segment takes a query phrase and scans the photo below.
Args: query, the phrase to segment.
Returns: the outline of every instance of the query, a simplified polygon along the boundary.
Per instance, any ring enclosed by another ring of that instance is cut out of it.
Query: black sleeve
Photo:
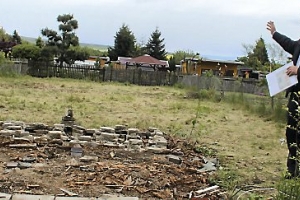
[[[295,41],[284,35],[277,32],[276,31],[273,35],[273,38],[284,50],[292,55],[293,55],[295,48],[297,44],[297,41]]]

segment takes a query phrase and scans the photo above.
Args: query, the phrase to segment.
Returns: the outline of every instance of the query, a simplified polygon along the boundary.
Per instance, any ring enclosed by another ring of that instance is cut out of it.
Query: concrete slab
[[[126,197],[115,195],[102,195],[104,196],[100,196],[97,200],[139,200],[139,198],[137,197]]]
[[[91,198],[77,197],[56,197],[55,200],[91,200]]]
[[[10,194],[0,193],[0,200],[10,200],[11,196]]]
[[[19,194],[15,194],[13,195],[11,200],[54,200],[55,197],[54,196],[46,195],[33,195]]]
[[[138,197],[113,197],[105,199],[106,200],[139,200]]]

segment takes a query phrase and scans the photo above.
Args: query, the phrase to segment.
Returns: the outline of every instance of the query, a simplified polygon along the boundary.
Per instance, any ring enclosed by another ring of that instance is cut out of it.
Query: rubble
[[[185,141],[167,135],[157,128],[151,127],[147,130],[141,130],[137,128],[131,128],[126,125],[117,125],[113,127],[102,127],[89,129],[76,125],[73,115],[63,119],[62,123],[51,126],[40,123],[28,124],[18,121],[0,122],[0,162],[4,163],[0,180],[0,191],[5,194],[22,193],[34,195],[50,195],[44,197],[51,199],[54,194],[56,199],[73,196],[75,198],[90,199],[106,194],[117,194],[135,199],[188,199],[191,191],[197,191],[195,195],[200,195],[201,189],[209,187],[208,176],[219,167],[210,160],[205,160],[202,155],[194,151],[193,146]],[[216,192],[209,199],[221,199]],[[19,199],[17,195],[11,199]]]

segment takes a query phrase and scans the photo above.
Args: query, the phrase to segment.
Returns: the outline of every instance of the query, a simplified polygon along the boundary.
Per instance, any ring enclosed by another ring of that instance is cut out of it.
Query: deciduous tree
[[[74,19],[73,15],[69,14],[65,14],[63,15],[59,15],[56,20],[60,23],[58,29],[59,27],[60,34],[57,32],[53,30],[46,28],[41,31],[42,35],[48,38],[48,40],[46,44],[48,46],[55,46],[57,47],[57,51],[56,53],[58,57],[58,61],[62,66],[64,62],[70,64],[75,59],[70,57],[67,53],[68,49],[72,46],[78,46],[79,44],[79,39],[75,33],[75,31],[78,27],[78,21]]]

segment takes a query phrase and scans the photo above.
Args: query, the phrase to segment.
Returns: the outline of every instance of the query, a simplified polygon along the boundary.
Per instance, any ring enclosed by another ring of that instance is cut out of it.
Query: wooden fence
[[[214,89],[218,91],[231,92],[239,92],[244,93],[257,94],[259,95],[268,93],[268,89],[266,85],[262,86],[258,81],[246,79],[242,80],[238,80],[230,78],[226,78],[214,76],[213,77],[199,76],[184,75],[179,77],[178,81],[182,84],[186,86],[194,87],[200,90],[201,89]]]
[[[174,72],[160,71],[144,71],[138,68],[136,69],[114,69],[110,67],[100,69],[93,66],[87,65],[68,65],[60,66],[54,65],[50,63],[30,62],[29,65],[28,74],[35,77],[55,77],[66,78],[83,79],[101,82],[109,81],[120,82],[125,82],[133,84],[142,85],[156,86],[163,85],[174,85],[177,81],[177,76]]]

